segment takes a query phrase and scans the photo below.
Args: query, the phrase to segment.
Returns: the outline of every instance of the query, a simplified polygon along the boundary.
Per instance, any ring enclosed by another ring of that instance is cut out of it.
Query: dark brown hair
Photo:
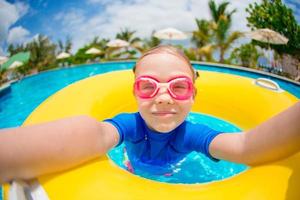
[[[154,47],[147,51],[143,54],[142,55],[137,61],[134,67],[133,66],[133,71],[135,74],[137,64],[145,57],[149,55],[164,52],[162,53],[167,53],[172,54],[178,57],[183,59],[189,66],[193,74],[193,81],[195,81],[199,75],[198,73],[192,66],[189,59],[188,58],[181,49],[175,47],[170,45],[160,45],[155,47]]]

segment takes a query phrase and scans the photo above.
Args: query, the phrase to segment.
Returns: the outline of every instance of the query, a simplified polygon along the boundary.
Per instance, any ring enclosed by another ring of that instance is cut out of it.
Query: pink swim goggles
[[[185,76],[178,76],[171,79],[166,83],[161,83],[156,79],[150,76],[140,76],[135,80],[134,87],[135,94],[139,97],[144,99],[153,98],[158,92],[160,88],[164,86],[167,87],[167,90],[171,97],[177,100],[186,100],[190,98],[190,97],[194,95],[194,88],[192,80],[189,77]]]

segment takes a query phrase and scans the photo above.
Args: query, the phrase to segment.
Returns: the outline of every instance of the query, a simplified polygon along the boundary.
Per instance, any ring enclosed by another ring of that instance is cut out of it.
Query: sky
[[[143,38],[148,38],[154,30],[159,30],[164,28],[173,27],[185,32],[190,32],[196,29],[195,18],[200,19],[210,19],[210,15],[208,7],[208,0],[108,0],[63,0],[0,0],[0,55],[6,55],[6,52],[8,44],[18,44],[25,43],[31,40],[39,34],[47,35],[54,42],[60,40],[64,41],[68,37],[72,38],[74,52],[85,44],[89,42],[97,35],[101,38],[114,39],[117,33],[126,28],[136,31],[136,36]],[[245,0],[241,1],[235,0],[230,1],[229,10],[237,8],[237,12],[233,16],[233,21],[232,30],[248,31],[245,8],[251,3],[262,1],[260,0]],[[297,21],[300,22],[300,0],[284,0],[285,4],[293,9]],[[224,0],[216,0],[217,4]]]

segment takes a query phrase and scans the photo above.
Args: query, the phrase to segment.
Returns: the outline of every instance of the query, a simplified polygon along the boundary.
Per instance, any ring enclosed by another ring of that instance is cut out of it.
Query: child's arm
[[[209,148],[211,155],[217,158],[243,163],[250,165],[255,165],[280,159],[292,155],[300,150],[300,101],[294,105],[251,130],[248,131],[241,134],[220,134],[213,140]]]
[[[44,174],[52,172],[64,170],[92,159],[104,154],[118,143],[119,137],[117,130],[113,125],[103,122],[99,122],[94,119],[87,116],[77,116],[56,121],[24,127],[0,130],[0,183],[6,182],[12,179],[29,179]]]

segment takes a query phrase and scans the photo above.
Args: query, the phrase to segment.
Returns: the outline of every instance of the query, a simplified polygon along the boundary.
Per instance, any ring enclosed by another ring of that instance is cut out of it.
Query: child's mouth
[[[160,112],[155,112],[151,113],[155,116],[159,116],[164,117],[172,116],[176,114],[175,112],[167,111],[158,111]]]

